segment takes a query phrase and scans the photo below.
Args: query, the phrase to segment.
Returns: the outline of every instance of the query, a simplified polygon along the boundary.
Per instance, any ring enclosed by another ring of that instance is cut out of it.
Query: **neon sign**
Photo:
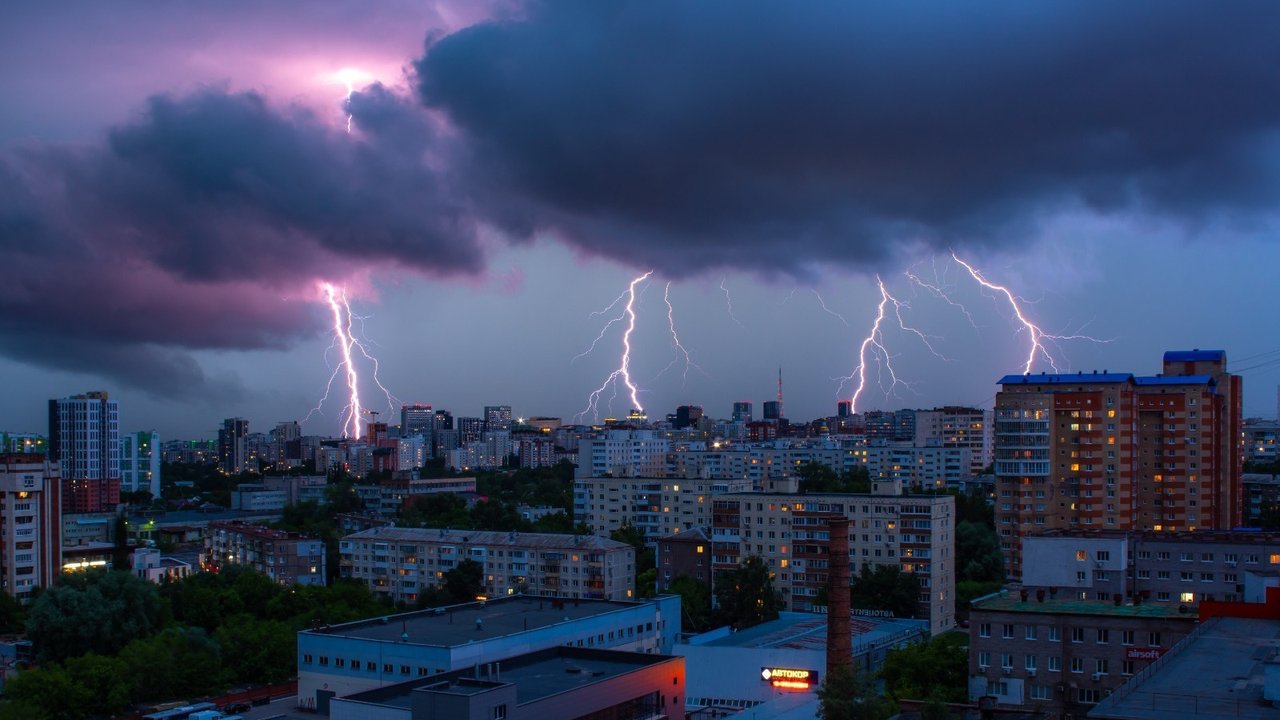
[[[806,669],[774,667],[762,667],[760,675],[762,680],[770,683],[773,687],[783,689],[806,690],[811,689],[818,681],[818,672]]]

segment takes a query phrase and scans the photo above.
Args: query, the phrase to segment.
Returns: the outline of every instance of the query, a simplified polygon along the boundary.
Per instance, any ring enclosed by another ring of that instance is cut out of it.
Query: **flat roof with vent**
[[[309,633],[441,647],[453,647],[519,633],[644,605],[643,601],[632,602],[620,601],[516,596],[511,597],[393,615],[303,631]]]

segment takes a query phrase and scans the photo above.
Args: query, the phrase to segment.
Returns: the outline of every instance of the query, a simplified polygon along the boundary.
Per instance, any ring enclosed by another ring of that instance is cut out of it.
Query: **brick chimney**
[[[836,667],[852,665],[852,652],[850,612],[849,519],[841,516],[828,518],[829,537],[827,654],[826,663],[827,678]]]

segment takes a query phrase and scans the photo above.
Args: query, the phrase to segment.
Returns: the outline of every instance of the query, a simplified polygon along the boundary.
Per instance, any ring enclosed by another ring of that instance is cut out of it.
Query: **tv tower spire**
[[[777,400],[780,405],[783,401],[783,389],[782,370],[779,366],[778,373],[778,385]]]

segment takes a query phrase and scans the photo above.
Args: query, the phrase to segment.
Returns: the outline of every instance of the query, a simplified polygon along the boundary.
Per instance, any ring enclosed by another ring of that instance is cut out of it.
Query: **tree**
[[[26,616],[24,608],[14,596],[6,592],[0,592],[0,633],[18,633],[24,630]]]
[[[443,588],[450,602],[455,603],[461,603],[473,601],[477,596],[483,595],[484,589],[484,567],[479,563],[468,558],[461,561],[453,568],[443,573]]]
[[[134,686],[144,678],[126,676],[126,668],[120,659],[90,653],[67,660],[65,664],[66,670],[78,687],[86,689],[91,700],[86,708],[91,715],[102,716],[116,715],[126,709],[129,704]]]
[[[999,545],[999,538],[994,530],[980,523],[966,520],[959,523],[956,528],[955,540],[956,550],[956,562],[955,566],[957,581],[974,581],[981,582],[1002,581],[1004,577],[1003,555]]]
[[[90,652],[112,656],[133,639],[149,636],[163,624],[162,604],[155,586],[126,572],[115,571],[107,572],[98,571],[63,577],[61,583],[41,594],[32,604],[26,623],[26,629],[38,655],[44,661],[56,661]]]
[[[829,673],[817,692],[819,703],[818,717],[822,720],[883,720],[891,715],[891,707],[876,689],[870,678],[848,666],[842,666]]]
[[[966,651],[940,637],[928,641],[890,650],[879,672],[888,693],[893,699],[938,700],[945,702],[965,702],[967,698],[968,661]]]
[[[277,683],[288,679],[296,673],[296,631],[284,622],[273,620],[260,620],[246,613],[231,618],[215,632],[214,638],[221,650],[222,664],[234,674],[234,683]]]
[[[722,620],[739,630],[778,618],[782,603],[779,596],[772,586],[772,577],[767,565],[761,557],[751,554],[736,569],[722,572],[716,579],[715,595]]]
[[[126,677],[146,678],[135,690],[133,701],[181,697],[192,697],[213,694],[226,686],[218,647],[201,629],[174,627],[148,638],[130,643],[120,654],[120,660],[126,669]]]
[[[643,599],[655,597],[657,593],[657,568],[650,568],[636,575],[635,586],[636,597]]]
[[[38,713],[61,720],[78,720],[88,717],[93,700],[89,689],[75,682],[69,673],[59,665],[53,663],[47,667],[24,672],[6,682],[5,696],[18,705],[38,709]],[[21,714],[16,717],[27,717]]]
[[[681,596],[682,622],[682,627],[692,632],[702,632],[708,629],[710,610],[710,591],[706,584],[700,580],[686,575],[680,575],[671,581],[667,589],[668,594],[675,594]]]
[[[869,473],[865,467],[859,466],[850,469],[842,475],[838,475],[829,465],[817,462],[808,462],[796,467],[795,472],[799,479],[799,488],[801,493],[870,493]]]
[[[873,567],[865,563],[851,585],[851,606],[855,608],[885,610],[891,612],[896,616],[906,618],[914,617],[918,610],[920,589],[918,580],[913,573],[904,573],[897,565],[884,565]]]

